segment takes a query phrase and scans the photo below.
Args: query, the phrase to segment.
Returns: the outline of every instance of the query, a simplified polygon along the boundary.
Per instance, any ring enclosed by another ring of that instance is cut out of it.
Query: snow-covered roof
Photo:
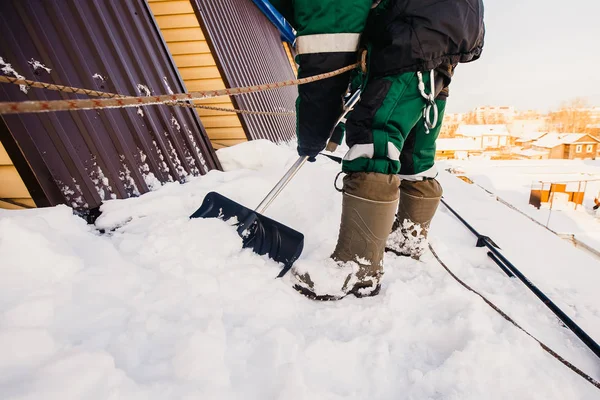
[[[533,141],[540,139],[542,136],[546,135],[546,132],[529,132],[524,134],[518,139],[515,141],[518,143]]]
[[[592,399],[596,387],[543,353],[527,334],[511,327],[479,298],[458,284],[428,250],[418,263],[386,254],[381,294],[373,298],[356,299],[354,295],[338,302],[316,303],[296,291],[293,271],[276,280],[282,265],[244,248],[233,221],[214,218],[188,219],[208,191],[218,192],[245,206],[254,207],[298,155],[291,142],[269,147],[251,140],[240,149],[222,152],[218,159],[233,169],[180,184],[166,185],[135,198],[106,201],[93,229],[67,205],[20,211],[0,211],[0,371],[0,398],[109,399],[243,399],[290,398],[340,399],[345,392],[352,399],[430,398],[479,399]],[[465,219],[501,245],[504,254],[540,288],[560,300],[585,323],[593,337],[598,338],[600,323],[598,308],[599,261],[556,235],[542,233],[536,221],[546,224],[548,215],[527,204],[532,180],[552,177],[532,173],[532,169],[554,165],[553,173],[595,171],[600,167],[554,160],[558,162],[444,161],[444,165],[464,168],[471,179],[495,195],[440,170],[445,202]],[[521,284],[510,282],[493,261],[474,248],[476,238],[461,222],[441,206],[435,217],[433,248],[452,273],[465,277],[473,288],[487,294],[559,352],[598,378],[597,362],[550,315],[545,306]],[[294,272],[309,273],[318,291],[340,290],[353,266],[331,261],[342,210],[342,197],[330,186],[341,168],[337,163],[321,157],[314,166],[307,165],[279,196],[266,215],[306,235],[308,247],[294,265]],[[588,212],[552,212],[550,227],[558,231],[587,235],[589,247],[596,248],[598,223]],[[97,234],[95,229],[118,230],[119,234]],[[500,206],[497,195],[513,207]],[[511,354],[516,348],[524,354]]]
[[[560,145],[567,144],[572,144],[578,141],[587,136],[591,140],[581,143],[596,143],[600,141],[592,137],[587,134],[575,133],[548,133],[532,144],[538,147],[549,148],[553,148]]]
[[[514,150],[512,151],[514,154],[529,157],[533,157],[547,155],[549,154],[549,151],[543,151],[531,149],[521,149],[519,150]]]
[[[479,137],[488,135],[499,136],[511,136],[506,125],[474,125],[460,124],[456,132],[456,135],[470,137]]]
[[[460,151],[477,150],[481,150],[481,144],[473,138],[442,138],[436,140],[436,151]]]

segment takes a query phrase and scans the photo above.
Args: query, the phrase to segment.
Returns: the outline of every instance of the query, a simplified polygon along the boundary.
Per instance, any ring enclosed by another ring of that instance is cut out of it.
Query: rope
[[[271,90],[284,87],[306,84],[339,75],[352,70],[361,64],[356,63],[331,72],[305,78],[252,86],[217,90],[154,96],[136,97],[116,97],[97,99],[64,100],[44,101],[6,102],[0,103],[0,115],[5,114],[34,113],[39,112],[62,111],[134,107],[158,104],[167,104],[182,101],[198,100],[215,97],[237,95]],[[102,93],[102,97],[107,97],[105,92],[87,91],[92,92]],[[78,89],[83,93],[84,89]],[[52,85],[47,84],[50,88]]]
[[[436,259],[439,263],[458,283],[471,292],[478,296],[487,304],[505,319],[527,335],[538,343],[542,348],[544,350],[564,365],[593,385],[598,389],[600,389],[600,383],[590,376],[572,364],[523,328],[514,320],[491,301],[457,277],[441,259],[435,251],[431,244],[429,244],[429,248]]]
[[[25,86],[75,94],[82,94],[90,96],[106,98],[128,98],[129,96],[119,94],[81,88],[28,80],[5,76],[0,76],[0,82],[5,83],[9,83],[17,85],[27,85]],[[286,116],[295,115],[295,112],[278,112],[256,111],[244,110],[211,106],[195,104],[191,104],[186,102],[165,103],[171,106],[180,106],[190,108],[199,108],[232,113],[255,115],[263,115]]]
[[[6,76],[0,76],[0,82],[5,83],[11,83],[17,85],[24,85],[31,87],[76,94],[83,94],[91,96],[109,98],[125,98],[129,96],[99,91],[95,90],[85,89],[42,82],[34,81]]]
[[[219,107],[195,104],[193,107],[218,111],[227,112],[231,112],[241,114],[259,115],[280,116],[293,116],[297,114],[291,111],[285,112],[278,112],[256,111],[244,110],[238,109]],[[189,103],[178,103],[176,105],[189,106]]]

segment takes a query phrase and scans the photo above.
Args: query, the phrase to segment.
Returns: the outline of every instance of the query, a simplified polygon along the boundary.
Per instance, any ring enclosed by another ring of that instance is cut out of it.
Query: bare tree
[[[591,121],[591,111],[589,101],[585,98],[579,97],[563,103],[558,111],[550,112],[548,116],[548,130],[555,131],[561,133],[581,133],[585,132],[587,127]]]

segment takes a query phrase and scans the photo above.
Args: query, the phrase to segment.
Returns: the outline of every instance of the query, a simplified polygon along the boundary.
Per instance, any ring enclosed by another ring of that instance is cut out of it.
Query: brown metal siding
[[[237,87],[288,80],[296,78],[293,71],[282,43],[279,32],[254,4],[251,0],[191,0],[198,19],[204,31],[222,76],[228,87]],[[275,142],[287,141],[295,137],[295,116],[268,116],[242,115],[241,117],[248,139],[268,139]],[[237,108],[247,110],[294,111],[297,94],[297,87],[288,87],[264,92],[237,96],[232,99]]]
[[[0,122],[0,137],[38,205],[67,204],[75,208],[95,208],[104,200],[131,197],[148,191],[155,177],[161,182],[182,181],[188,176],[203,174],[219,165],[195,110],[152,105],[138,110],[134,108],[93,111],[62,112],[5,116]],[[169,86],[175,93],[184,91],[181,80],[144,0],[111,1],[97,0],[5,0],[0,3],[0,56],[19,73],[29,79],[132,95],[140,95],[138,84],[147,86],[153,94],[166,94]],[[23,93],[18,86],[3,84],[0,88],[0,101],[53,100],[85,97],[29,88],[28,94]],[[41,69],[33,70],[30,60],[37,60],[52,70],[49,74]]]

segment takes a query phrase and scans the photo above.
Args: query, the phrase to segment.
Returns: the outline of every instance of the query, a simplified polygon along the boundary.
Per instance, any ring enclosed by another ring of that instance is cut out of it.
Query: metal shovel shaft
[[[257,207],[254,211],[260,214],[264,213],[264,212],[293,178],[307,160],[309,158],[306,156],[300,156],[297,160],[276,185],[267,195],[263,200]]]
[[[291,180],[308,159],[308,156],[300,156],[294,164],[265,198],[254,211],[262,214],[277,197],[280,193]],[[342,114],[338,119],[332,131],[346,116],[354,107],[361,97],[362,91],[358,88],[356,91],[346,103]]]

